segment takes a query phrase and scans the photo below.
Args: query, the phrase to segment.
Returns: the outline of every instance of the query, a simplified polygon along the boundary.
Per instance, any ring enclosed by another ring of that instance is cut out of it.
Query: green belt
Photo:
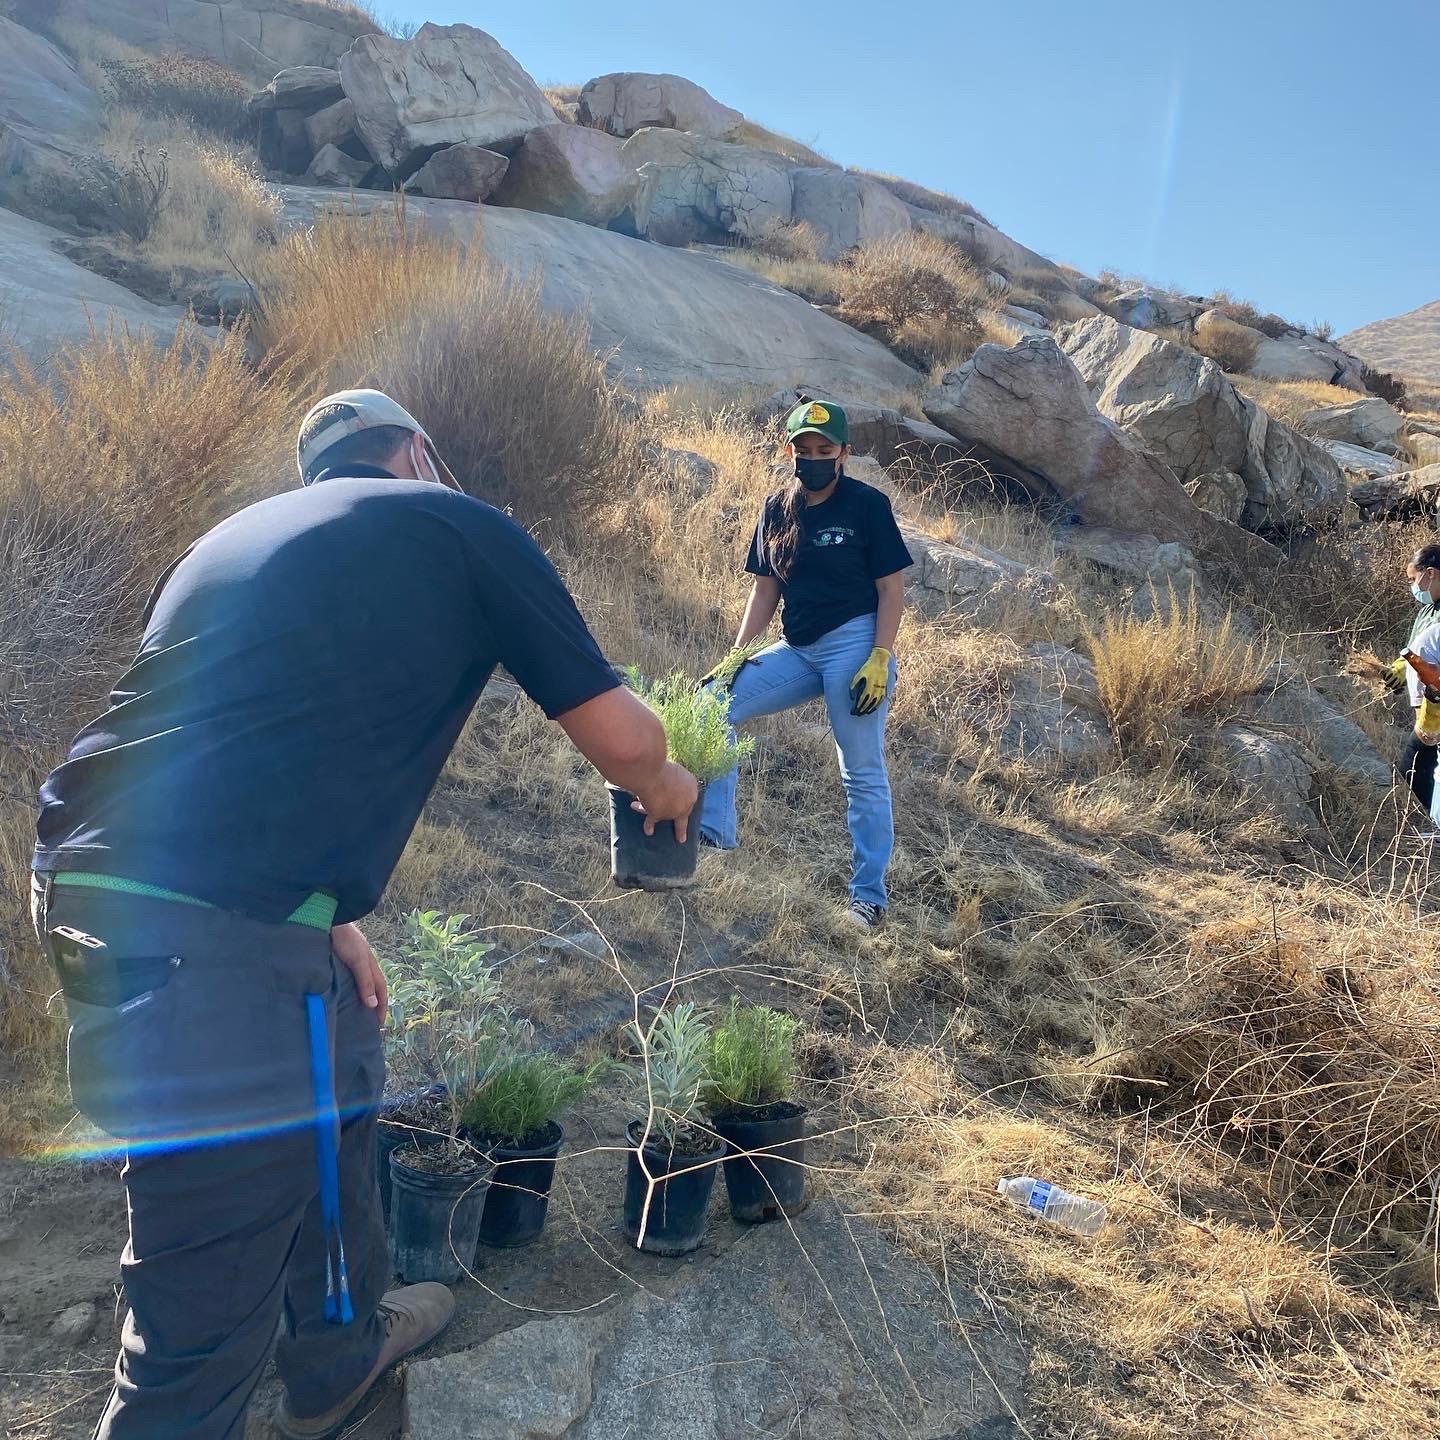
[[[53,884],[99,889],[205,908],[217,908],[207,902],[194,897],[143,882],[104,874],[76,871],[60,871],[51,876]],[[287,918],[286,922],[327,931],[331,928],[338,905],[337,898],[321,892],[314,892]]]

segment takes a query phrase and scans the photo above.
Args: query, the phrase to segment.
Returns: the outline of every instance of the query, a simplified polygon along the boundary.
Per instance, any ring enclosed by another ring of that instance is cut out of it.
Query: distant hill
[[[1371,323],[1340,337],[1336,343],[1378,369],[1440,383],[1440,299],[1403,314]]]

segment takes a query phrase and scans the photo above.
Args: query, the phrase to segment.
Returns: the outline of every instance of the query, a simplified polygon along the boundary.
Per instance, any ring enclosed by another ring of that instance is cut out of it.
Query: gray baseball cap
[[[375,389],[351,389],[329,395],[312,407],[300,426],[300,437],[305,436],[317,414],[334,409],[335,417],[303,445],[297,440],[297,463],[303,485],[309,483],[305,478],[317,459],[329,448],[341,440],[368,428],[388,425],[418,433],[426,442],[443,484],[458,491],[462,489],[440,455],[431,437],[413,416],[392,398]]]

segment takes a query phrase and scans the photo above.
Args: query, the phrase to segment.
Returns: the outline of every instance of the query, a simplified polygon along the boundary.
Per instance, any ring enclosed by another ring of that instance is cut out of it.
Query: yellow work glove
[[[1407,673],[1410,667],[1404,657],[1399,657],[1385,668],[1385,683],[1392,690],[1399,690],[1405,688],[1407,679]]]
[[[862,716],[871,714],[884,702],[888,691],[891,654],[887,649],[876,646],[864,664],[856,673],[849,687],[852,701],[851,715]]]
[[[1416,712],[1415,734],[1423,743],[1434,744],[1440,737],[1440,700],[1432,699],[1426,691]]]

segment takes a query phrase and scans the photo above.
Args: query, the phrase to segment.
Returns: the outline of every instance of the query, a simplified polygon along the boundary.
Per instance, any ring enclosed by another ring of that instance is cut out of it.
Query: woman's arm
[[[778,608],[781,596],[780,582],[774,576],[756,576],[753,581],[741,625],[735,643],[736,649],[746,646],[766,631]],[[898,611],[895,622],[898,627]]]
[[[878,598],[875,640],[874,645],[892,653],[905,605],[903,572],[898,571],[875,580]]]

